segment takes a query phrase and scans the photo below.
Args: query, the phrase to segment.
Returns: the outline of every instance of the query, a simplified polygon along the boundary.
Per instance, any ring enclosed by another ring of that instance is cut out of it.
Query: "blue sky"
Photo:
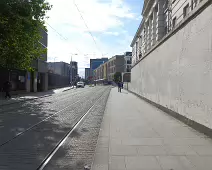
[[[89,59],[92,58],[111,57],[116,54],[122,54],[126,51],[131,51],[130,44],[141,20],[141,11],[143,4],[143,0],[48,0],[49,3],[53,5],[52,10],[48,12],[49,19],[47,19],[47,25],[49,38],[48,39],[48,61],[59,61],[70,62],[72,56],[73,56],[73,60],[78,61],[80,69],[79,70],[79,75],[84,76],[84,68],[89,65]],[[86,28],[84,21],[81,19],[80,12],[83,17],[89,29]],[[76,4],[80,11],[79,13],[75,5]],[[93,38],[91,36],[89,31],[93,34]]]

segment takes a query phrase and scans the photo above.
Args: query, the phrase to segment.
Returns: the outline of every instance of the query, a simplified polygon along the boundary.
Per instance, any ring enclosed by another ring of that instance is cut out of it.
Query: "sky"
[[[79,76],[84,76],[84,68],[89,66],[90,58],[99,58],[106,57],[110,58],[117,54],[122,54],[127,51],[131,51],[130,44],[137,30],[141,20],[141,12],[143,4],[143,0],[46,0],[54,7],[47,13],[48,19],[46,19],[46,24],[48,31],[48,61],[55,62],[63,61],[69,63],[71,59],[78,62],[79,72]]]

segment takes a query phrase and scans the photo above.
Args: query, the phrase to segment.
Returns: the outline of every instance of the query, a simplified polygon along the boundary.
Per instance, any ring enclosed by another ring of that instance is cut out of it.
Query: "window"
[[[192,6],[191,4],[192,11],[197,5],[197,0],[192,0]]]
[[[164,28],[165,34],[169,33],[168,32],[167,24]]]
[[[127,60],[127,64],[131,64],[131,61],[129,60]]]
[[[157,4],[154,9],[157,14],[158,11],[158,4]]]
[[[176,25],[176,17],[175,17],[172,22],[173,29]]]
[[[184,18],[188,15],[189,11],[189,4],[188,4],[184,7],[183,12],[183,16]]]
[[[166,1],[163,6],[165,12],[168,8],[168,2],[169,4],[168,0],[166,0]]]

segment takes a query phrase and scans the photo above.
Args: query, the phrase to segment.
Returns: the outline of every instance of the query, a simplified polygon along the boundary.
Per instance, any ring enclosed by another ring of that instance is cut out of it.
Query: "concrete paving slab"
[[[109,148],[110,155],[121,155],[123,156],[130,155],[132,156],[137,155],[137,150],[136,146],[132,146],[120,145],[111,145],[110,150]]]
[[[168,154],[166,148],[163,146],[140,146],[136,147],[138,148],[138,154],[142,156],[153,156],[162,155],[166,155]]]
[[[132,169],[149,170],[162,170],[162,169],[156,158],[157,157],[151,156],[127,156],[125,157],[126,163],[126,168],[128,169]]]
[[[103,153],[105,154],[106,149],[97,147],[102,147],[109,148],[108,153],[108,163],[101,164],[102,158],[93,162],[92,170],[98,169],[117,170],[121,169],[126,170],[203,170],[212,170],[212,140],[203,134],[198,132],[172,117],[130,93],[118,93],[114,87],[111,92],[108,100],[105,112],[105,117],[102,123],[102,130],[99,135],[100,143],[97,145],[96,154]],[[109,141],[104,143],[102,139]]]
[[[182,156],[183,157],[179,156],[158,156],[157,158],[163,170],[195,170],[195,166],[191,164],[187,158]]]
[[[191,163],[192,164],[196,167],[196,170],[211,170],[212,168],[212,157],[210,156],[205,157],[201,156],[187,156],[187,158]]]
[[[125,161],[125,157],[123,156],[110,156],[109,165],[109,169],[112,170],[125,170],[126,168]]]
[[[138,145],[144,146],[142,145],[148,146],[161,145],[165,144],[164,143],[162,138],[157,138],[151,137],[153,138],[126,138],[122,139],[122,144],[125,145],[135,145],[140,146]]]

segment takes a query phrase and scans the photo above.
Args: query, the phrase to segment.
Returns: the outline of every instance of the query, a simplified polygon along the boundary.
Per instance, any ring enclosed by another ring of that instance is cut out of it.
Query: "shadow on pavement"
[[[0,147],[0,169],[9,170],[27,170],[36,169],[46,157],[54,148],[58,143],[64,136],[72,127],[81,114],[85,113],[92,104],[96,99],[96,97],[91,97],[89,101],[85,99],[86,102],[81,102],[76,104],[75,106],[65,110],[45,121],[42,120],[49,116],[58,112],[63,108],[67,107],[67,102],[70,103],[71,101],[66,101],[67,99],[56,101],[42,101],[44,102],[36,101],[28,101],[24,103],[19,103],[19,105],[24,107],[18,107],[15,111],[13,110],[6,111],[5,113],[0,113],[0,145],[7,141],[11,139],[16,135],[26,130],[31,126],[38,122],[43,121],[42,123],[16,138],[11,141]],[[81,132],[76,131],[71,135],[74,135],[74,139],[80,138]],[[62,155],[66,155],[68,151],[64,149]],[[78,152],[76,149],[78,144],[75,143],[74,147],[77,153]],[[98,95],[103,92],[98,91]],[[94,138],[91,134],[89,138]],[[73,100],[76,100],[76,97],[73,97]],[[88,92],[92,94],[95,92]],[[80,162],[77,163],[81,164]]]
[[[64,87],[66,88],[53,89],[49,90],[46,92],[35,92],[37,93],[32,92],[28,93],[24,91],[24,92],[17,91],[17,92],[15,91],[11,92],[12,98],[10,99],[5,99],[5,92],[0,91],[0,105],[1,107],[7,105],[5,106],[28,100],[32,100],[38,98],[46,97],[51,96],[54,94],[64,92],[72,89],[69,87]]]
[[[68,130],[70,130],[70,124],[61,124],[61,122],[56,119],[56,115],[49,119],[45,121],[42,120],[46,119],[49,116],[58,112],[62,108],[67,107],[67,103],[62,100],[58,102],[48,101],[50,100],[38,101],[37,100],[33,101],[28,101],[22,102],[16,105],[17,108],[15,108],[0,112],[0,160],[0,169],[9,170],[24,170],[35,169],[39,166],[41,162],[56,145]],[[40,125],[35,127],[14,139],[14,137],[25,131],[30,127],[36,124],[42,121],[43,121]],[[14,140],[7,143],[2,146],[1,145],[12,139]],[[64,114],[64,119],[68,119],[67,118]]]
[[[109,96],[109,91],[90,111],[89,113],[80,125],[74,131],[68,138],[64,144],[57,152],[49,163],[45,169],[46,170],[56,170],[60,169],[75,170],[80,170],[84,169],[85,166],[90,166],[92,162],[95,150],[101,124],[106,104],[108,96]]]
[[[123,91],[120,93],[124,94],[128,94],[128,92]]]

